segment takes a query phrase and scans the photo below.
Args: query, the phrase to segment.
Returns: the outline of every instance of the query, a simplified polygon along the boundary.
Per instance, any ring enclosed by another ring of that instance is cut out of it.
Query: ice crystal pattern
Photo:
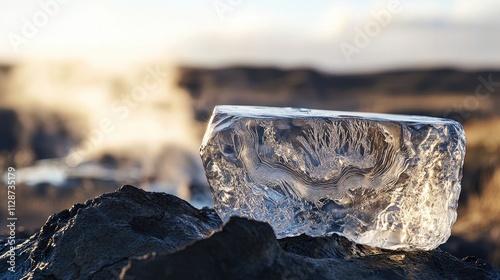
[[[452,226],[456,219],[456,211],[465,152],[465,136],[461,124],[451,120],[427,117],[312,110],[304,109],[239,106],[216,106],[201,145],[201,155],[214,200],[216,210],[224,221],[234,215],[247,217],[270,223],[278,237],[295,236],[304,233],[313,236],[322,236],[336,233],[344,236],[355,242],[390,249],[432,249],[445,242],[449,238]]]

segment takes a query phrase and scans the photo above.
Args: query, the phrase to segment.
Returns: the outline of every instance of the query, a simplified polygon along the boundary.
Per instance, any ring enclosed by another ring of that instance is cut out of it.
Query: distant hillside
[[[498,93],[490,92],[483,86],[477,97],[475,92],[477,87],[489,79],[500,82],[500,70],[468,72],[451,69],[409,70],[357,75],[341,75],[327,74],[308,69],[291,69],[236,67],[217,69],[208,69],[184,67],[180,69],[179,85],[189,91],[192,97],[197,119],[206,120],[216,104],[243,104],[307,107],[325,109],[366,111],[396,113],[420,114],[452,118],[462,122],[477,118],[491,117],[498,114],[500,99]]]

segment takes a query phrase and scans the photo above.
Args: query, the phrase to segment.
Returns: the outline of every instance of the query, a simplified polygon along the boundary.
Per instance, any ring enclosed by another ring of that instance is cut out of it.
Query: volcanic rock
[[[16,260],[16,273],[8,272],[7,253],[10,247],[5,239],[0,239],[0,279],[222,279],[437,279],[500,279],[500,270],[476,258],[467,258],[460,260],[438,249],[430,251],[393,251],[358,245],[341,236],[311,237],[305,235],[277,240],[271,225],[234,216],[221,230],[222,222],[213,209],[205,208],[198,210],[183,200],[169,194],[148,192],[126,185],[112,193],[105,194],[51,216],[39,232],[25,240],[18,239],[15,246]]]

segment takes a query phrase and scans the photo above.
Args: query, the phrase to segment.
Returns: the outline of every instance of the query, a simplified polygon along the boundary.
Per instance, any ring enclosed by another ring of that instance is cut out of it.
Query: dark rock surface
[[[118,279],[121,272],[121,279],[500,279],[500,271],[492,266],[475,258],[458,259],[440,250],[404,252],[383,250],[355,244],[338,235],[317,238],[302,236],[277,240],[269,224],[234,217],[219,232],[222,222],[212,209],[198,210],[176,196],[160,193],[151,193],[129,186],[124,186],[113,193],[108,193],[51,216],[40,231],[25,241],[17,240],[16,253],[16,274],[8,271],[5,240],[0,239],[0,279]]]
[[[305,236],[284,239],[277,241],[269,224],[233,217],[222,230],[207,239],[199,241],[184,249],[171,254],[151,254],[139,259],[134,259],[122,270],[121,279],[194,279],[500,279],[500,272],[492,266],[475,258],[460,260],[440,250],[407,252],[383,250],[357,245],[340,236],[336,235],[330,237],[316,238]]]
[[[124,186],[113,193],[108,193],[51,216],[41,230],[16,248],[17,262],[15,275],[7,270],[6,255],[0,256],[0,279],[20,279],[23,275],[25,279],[117,279],[121,268],[126,265],[129,257],[140,256],[150,252],[169,253],[198,239],[205,238],[222,225],[221,221],[214,211],[208,209],[198,210],[183,200],[171,195],[160,193],[149,193],[131,186]],[[0,246],[0,253],[4,254],[8,249],[4,246]]]

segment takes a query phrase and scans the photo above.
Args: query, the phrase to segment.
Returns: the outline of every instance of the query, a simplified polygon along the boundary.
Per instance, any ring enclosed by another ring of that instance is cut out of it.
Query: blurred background
[[[467,137],[467,149],[458,218],[451,239],[441,248],[459,257],[475,255],[500,267],[500,39],[500,18],[496,13],[500,8],[500,2],[491,0],[477,2],[461,0],[430,1],[338,1],[188,0],[184,1],[134,0],[35,0],[0,1],[0,163],[1,185],[0,219],[6,220],[6,171],[9,166],[16,167],[17,183],[16,196],[19,237],[38,230],[49,215],[105,192],[113,191],[122,184],[131,184],[152,191],[164,191],[182,197],[198,207],[212,204],[198,151],[202,136],[213,107],[218,104],[290,106],[323,109],[428,115],[455,119],[464,125]]]

